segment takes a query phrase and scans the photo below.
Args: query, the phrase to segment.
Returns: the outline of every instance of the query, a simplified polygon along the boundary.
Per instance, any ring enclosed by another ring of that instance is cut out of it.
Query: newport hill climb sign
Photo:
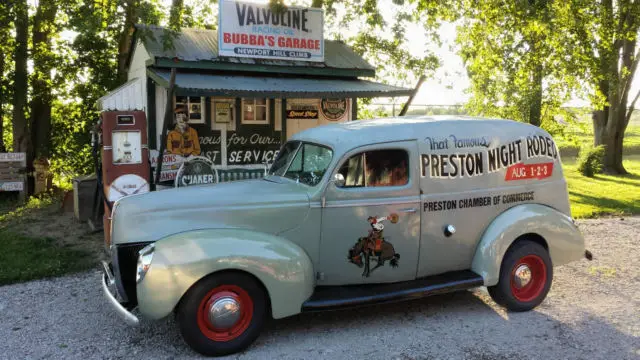
[[[226,0],[219,0],[219,56],[261,58],[320,62],[324,61],[323,24],[323,13],[321,9],[288,6],[283,12],[273,12],[268,4],[259,4],[250,2]]]

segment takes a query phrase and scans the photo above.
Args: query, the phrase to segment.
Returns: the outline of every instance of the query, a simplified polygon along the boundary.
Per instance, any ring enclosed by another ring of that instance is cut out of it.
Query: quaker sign
[[[424,141],[428,144],[428,148],[439,153],[421,154],[422,176],[437,179],[469,178],[494,173],[505,170],[505,181],[512,181],[532,179],[544,179],[552,176],[554,163],[558,156],[558,151],[553,140],[548,136],[533,135],[511,141],[507,143],[499,144],[493,143],[485,136],[464,138],[452,134],[446,138],[427,137]],[[529,160],[537,160],[537,162],[525,164]]]
[[[182,187],[196,185],[211,184],[216,182],[215,174],[211,163],[207,158],[198,157],[190,159],[182,164],[181,168],[176,177],[175,181],[176,187]]]
[[[227,145],[228,165],[253,164],[261,164],[265,162],[272,163],[278,153],[281,146],[281,138],[279,132],[269,132],[265,133],[259,132],[244,132],[240,133],[233,131],[227,132]]]
[[[281,12],[274,12],[268,4],[259,4],[243,1],[219,0],[219,32],[219,56],[262,58],[320,62],[324,61],[323,23],[323,11],[319,9],[288,6]]]

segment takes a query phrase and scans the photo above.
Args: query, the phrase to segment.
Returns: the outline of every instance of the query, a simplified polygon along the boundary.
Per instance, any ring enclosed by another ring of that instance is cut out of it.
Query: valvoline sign
[[[267,4],[259,4],[250,2],[226,0],[219,0],[219,25],[218,32],[219,56],[260,58],[322,62],[324,61],[323,22],[323,10],[316,8],[306,8],[289,6],[279,11],[275,11]]]

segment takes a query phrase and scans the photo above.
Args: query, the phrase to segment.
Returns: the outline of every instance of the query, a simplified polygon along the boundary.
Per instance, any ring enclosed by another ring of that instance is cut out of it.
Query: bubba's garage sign
[[[314,8],[306,8],[289,6],[280,11],[275,11],[267,4],[258,4],[250,2],[226,0],[219,0],[219,56],[225,56],[313,61],[320,62],[324,61],[323,24],[323,10]]]

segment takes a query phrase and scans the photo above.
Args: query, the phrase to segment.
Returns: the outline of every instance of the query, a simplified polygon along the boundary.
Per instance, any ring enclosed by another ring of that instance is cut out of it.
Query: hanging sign
[[[318,119],[318,110],[287,110],[287,119]]]
[[[336,121],[342,118],[346,114],[347,110],[347,99],[342,99],[337,98],[333,99],[321,99],[321,110],[324,117],[328,120],[332,121]]]
[[[318,108],[317,103],[312,104],[303,102],[299,103],[293,102],[287,106],[286,114],[288,119],[305,119],[316,120],[319,116],[319,112]]]
[[[223,102],[217,101],[214,103],[215,117],[215,123],[230,123],[232,115],[232,104],[229,102]]]
[[[323,10],[316,8],[311,8],[288,6],[280,11],[274,11],[269,4],[260,4],[242,1],[219,0],[219,26],[218,30],[219,44],[219,56],[259,58],[322,62],[324,61],[323,16]]]
[[[202,157],[195,157],[184,162],[181,166],[175,178],[175,187],[183,187],[193,185],[211,184],[217,182],[214,170],[213,165],[209,159]]]

